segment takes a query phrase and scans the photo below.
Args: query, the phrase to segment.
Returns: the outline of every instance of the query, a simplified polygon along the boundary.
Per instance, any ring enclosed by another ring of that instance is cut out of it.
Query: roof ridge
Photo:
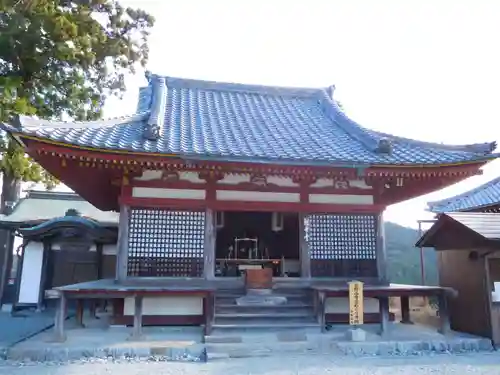
[[[449,204],[453,201],[463,198],[469,197],[487,188],[500,182],[500,176],[499,176],[476,187],[472,189],[466,191],[447,198],[435,201],[427,202],[428,207],[432,212],[432,207],[438,206],[444,204]]]
[[[214,90],[240,92],[254,93],[258,94],[277,95],[312,97],[325,90],[320,87],[315,88],[311,87],[276,86],[252,84],[247,84],[232,82],[212,81],[197,79],[174,77],[147,73],[146,76],[150,85],[155,81],[161,79],[165,80],[167,87],[200,89],[205,90]]]
[[[333,94],[335,86],[331,85],[326,88],[322,87],[315,88],[297,87],[272,86],[221,82],[163,76],[154,74],[147,72],[146,74],[149,84],[155,86],[155,82],[165,82],[167,87],[200,89],[211,90],[241,92],[269,95],[292,96],[310,98],[318,98],[322,105],[322,109],[325,114],[355,140],[361,143],[369,150],[373,152],[379,151],[380,139],[374,137],[363,127],[351,119],[341,110],[333,99]],[[153,103],[151,106],[152,113],[150,118],[154,122],[158,120],[153,114],[155,103],[154,97],[158,95],[157,90],[153,89]],[[346,122],[340,122],[336,120],[340,115]],[[157,87],[161,87],[161,84],[156,83]],[[161,130],[162,126],[155,126]]]

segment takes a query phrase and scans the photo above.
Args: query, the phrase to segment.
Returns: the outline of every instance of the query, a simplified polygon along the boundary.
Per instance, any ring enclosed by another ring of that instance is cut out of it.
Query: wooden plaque
[[[363,282],[357,281],[350,281],[349,284],[349,325],[362,325],[364,322],[364,308],[363,301],[364,303],[363,288]]]

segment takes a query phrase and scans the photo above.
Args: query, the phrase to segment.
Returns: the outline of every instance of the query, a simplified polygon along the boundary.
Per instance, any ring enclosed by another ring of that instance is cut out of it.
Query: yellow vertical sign
[[[349,284],[349,325],[362,325],[364,321],[364,308],[363,304],[364,300],[363,293],[363,282],[357,281],[350,281]]]

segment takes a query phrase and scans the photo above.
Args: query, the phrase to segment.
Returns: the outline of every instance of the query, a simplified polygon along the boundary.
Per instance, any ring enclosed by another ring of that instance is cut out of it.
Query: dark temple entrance
[[[300,277],[300,258],[299,215],[294,213],[246,212],[218,212],[216,218],[217,233],[216,240],[216,256],[215,275],[235,277],[241,275],[246,269],[253,268],[272,267],[274,277]]]

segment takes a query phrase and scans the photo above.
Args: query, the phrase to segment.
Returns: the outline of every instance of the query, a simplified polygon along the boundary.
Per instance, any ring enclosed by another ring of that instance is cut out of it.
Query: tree
[[[122,7],[116,0],[0,0],[0,121],[14,121],[16,115],[26,114],[48,119],[70,118],[76,120],[91,120],[100,118],[105,98],[110,95],[118,95],[125,90],[124,78],[126,74],[135,72],[136,67],[145,65],[149,56],[147,43],[149,32],[154,23],[154,18],[142,10]],[[58,182],[26,155],[14,141],[4,136],[0,143],[1,160],[0,165],[3,181],[0,212],[5,212],[7,201],[16,202],[19,196],[21,181],[43,182],[49,189]]]

